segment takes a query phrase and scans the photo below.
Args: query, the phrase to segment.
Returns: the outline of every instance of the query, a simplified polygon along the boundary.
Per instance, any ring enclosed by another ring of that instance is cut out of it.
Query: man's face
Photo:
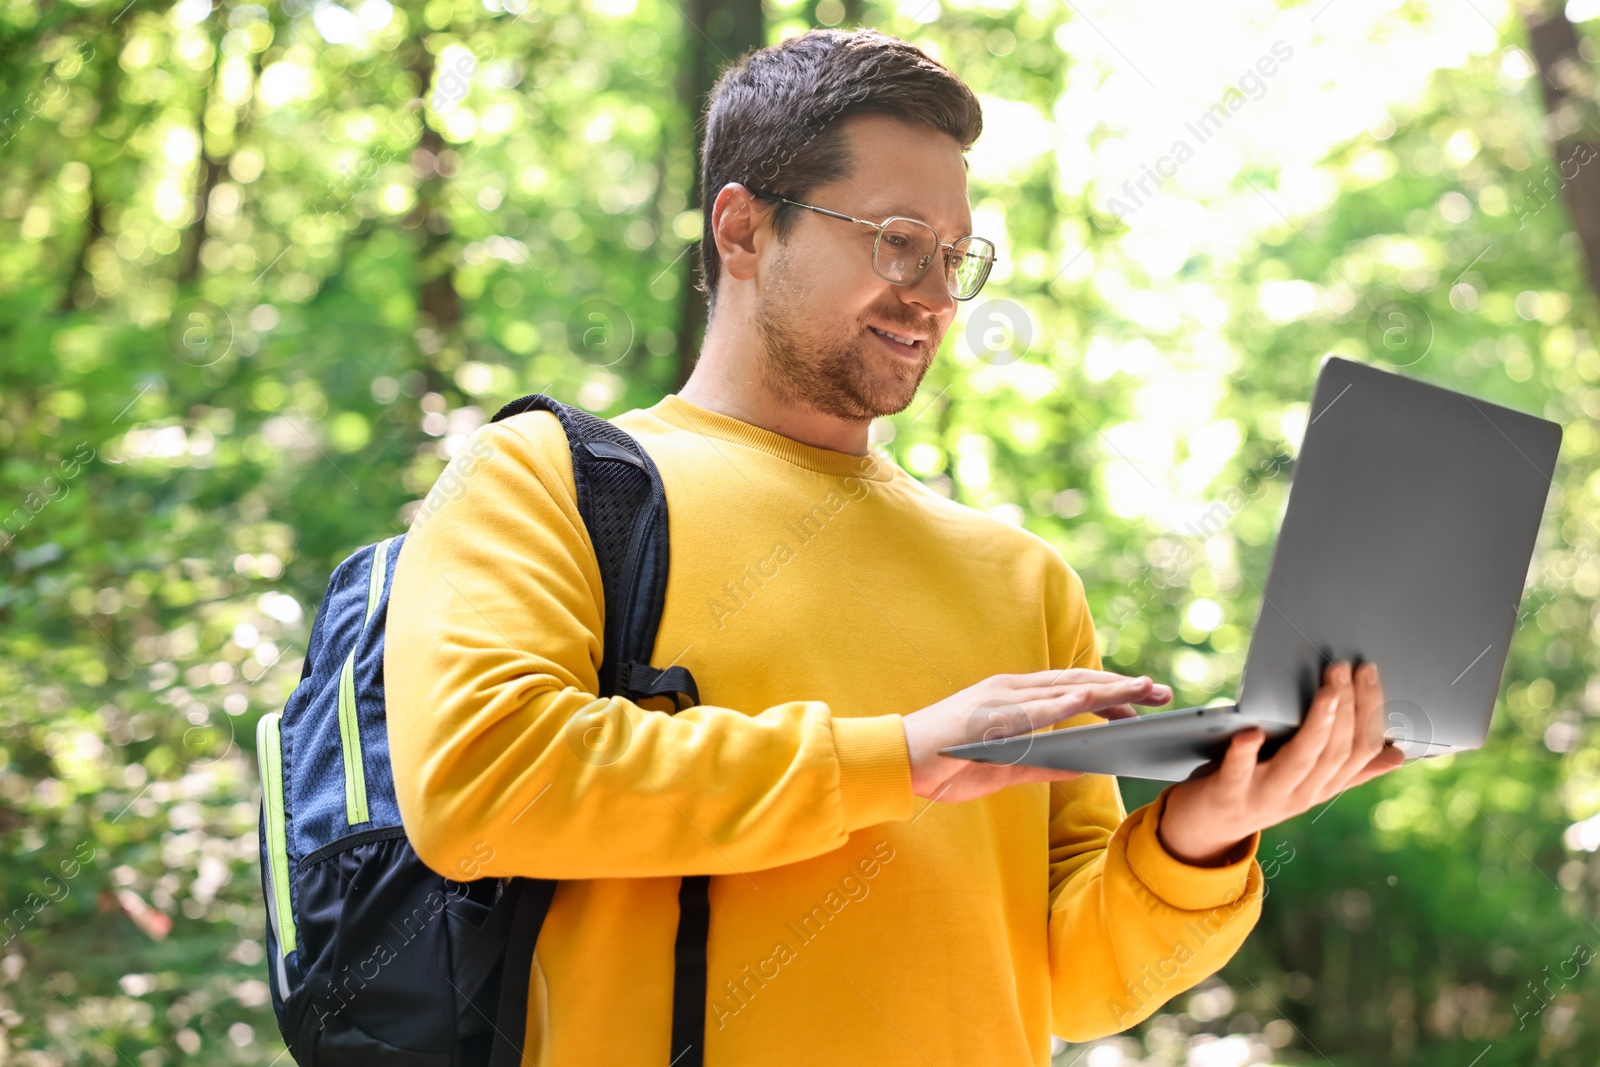
[[[798,224],[758,267],[754,320],[765,349],[761,365],[765,383],[776,396],[838,418],[858,421],[898,412],[908,407],[955,316],[955,305],[937,258],[914,285],[894,285],[873,271],[873,229],[799,208],[802,212]],[[850,117],[843,126],[854,167],[847,178],[812,189],[798,200],[878,224],[893,215],[917,219],[933,226],[944,244],[971,233],[964,158],[956,140],[941,132],[871,113]],[[876,334],[873,326],[918,341],[911,348]]]

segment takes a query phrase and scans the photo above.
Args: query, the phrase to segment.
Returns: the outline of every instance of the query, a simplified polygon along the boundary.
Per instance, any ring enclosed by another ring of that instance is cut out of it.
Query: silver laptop
[[[1097,724],[981,741],[941,750],[947,755],[993,763],[1015,763],[1177,782],[1222,754],[1231,735],[1257,725],[1267,734],[1264,759],[1297,729],[1329,661],[1376,662],[1383,686],[1385,733],[1411,758],[1479,748],[1486,739],[1559,449],[1562,428],[1556,423],[1344,359],[1329,356],[1322,365],[1237,700]]]

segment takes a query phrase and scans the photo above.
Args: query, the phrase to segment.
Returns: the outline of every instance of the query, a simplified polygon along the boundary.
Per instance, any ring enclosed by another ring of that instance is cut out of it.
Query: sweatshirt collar
[[[895,465],[885,457],[876,453],[863,456],[811,446],[766,429],[702,407],[675,394],[669,394],[650,409],[651,413],[680,429],[731,442],[764,452],[803,468],[824,474],[859,477],[874,481],[889,481],[894,477]]]

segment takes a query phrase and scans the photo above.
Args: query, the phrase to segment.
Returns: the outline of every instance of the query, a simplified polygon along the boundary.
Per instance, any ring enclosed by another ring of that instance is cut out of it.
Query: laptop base
[[[1175,782],[1187,779],[1195,771],[1222,756],[1232,735],[1258,725],[1269,737],[1260,756],[1267,757],[1299,728],[1293,725],[1243,716],[1234,704],[1179,709],[1092,725],[1057,729],[961,745],[941,750],[941,754],[990,763],[1027,765]]]
[[[1222,758],[1233,735],[1257,725],[1268,735],[1257,759],[1269,759],[1300,727],[1244,715],[1233,703],[1160,712],[1110,722],[1049,730],[940,749],[944,755],[997,764],[1020,764],[1170,782],[1186,780],[1197,770]],[[1386,735],[1410,759],[1434,757],[1477,747],[1425,741],[1396,734],[1393,723],[1386,723]]]

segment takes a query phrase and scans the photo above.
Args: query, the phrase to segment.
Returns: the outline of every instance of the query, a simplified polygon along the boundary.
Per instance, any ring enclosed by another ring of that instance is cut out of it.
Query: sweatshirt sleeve
[[[1114,776],[1086,775],[1051,785],[1049,845],[1050,893],[1049,941],[1053,1034],[1074,1042],[1091,1040],[1127,1029],[1153,1014],[1161,1005],[1221,968],[1239,948],[1259,918],[1265,879],[1255,858],[1259,834],[1241,846],[1233,862],[1214,868],[1197,868],[1173,858],[1155,834],[1171,787],[1151,803],[1126,816]],[[1079,576],[1063,562],[1050,599],[1052,665],[1103,669]]]
[[[672,716],[620,698],[596,698],[603,645],[603,592],[593,547],[577,507],[568,440],[553,414],[534,411],[481,427],[435,485],[403,543],[391,588],[384,656],[388,728],[396,793],[409,838],[427,866],[448,874],[468,862],[476,876],[510,876],[571,879],[736,873],[788,864],[841,847],[855,829],[911,816],[910,763],[900,715],[839,717],[823,702],[798,700],[759,710],[698,705]]]

